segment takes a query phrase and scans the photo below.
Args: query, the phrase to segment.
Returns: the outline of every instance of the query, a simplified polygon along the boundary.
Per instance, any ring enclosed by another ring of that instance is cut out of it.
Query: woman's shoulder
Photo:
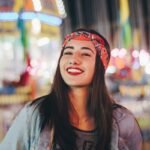
[[[124,107],[120,105],[116,104],[113,107],[113,118],[117,125],[118,126],[120,135],[124,137],[128,137],[132,134],[134,134],[132,133],[137,131],[135,129],[139,130],[139,127],[135,117],[132,113],[131,111]]]
[[[132,112],[128,109],[123,106],[118,104],[114,104],[113,107],[113,118],[116,119],[117,122],[123,121],[125,119],[132,119],[130,120],[134,119],[135,119],[135,118]]]
[[[37,115],[38,117],[39,113],[39,108],[41,103],[46,99],[47,95],[45,96],[39,97],[29,102],[27,102],[22,110],[22,112],[23,112],[27,113],[28,117],[35,116]]]

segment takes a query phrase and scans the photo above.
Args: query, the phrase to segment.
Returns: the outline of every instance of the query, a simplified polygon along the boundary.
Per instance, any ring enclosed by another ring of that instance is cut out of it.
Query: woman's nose
[[[81,62],[80,54],[76,53],[74,53],[69,60],[69,64],[80,64]]]

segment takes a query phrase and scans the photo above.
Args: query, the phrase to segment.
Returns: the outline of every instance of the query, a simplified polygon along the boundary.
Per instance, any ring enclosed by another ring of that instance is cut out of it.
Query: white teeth
[[[81,73],[83,71],[76,69],[67,69],[68,72],[72,72],[75,73],[73,72]]]

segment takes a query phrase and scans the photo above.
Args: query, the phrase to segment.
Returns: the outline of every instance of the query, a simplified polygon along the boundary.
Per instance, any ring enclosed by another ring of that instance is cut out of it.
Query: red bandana
[[[83,31],[77,31],[79,32],[74,32],[70,34],[66,35],[63,45],[63,48],[67,43],[67,42],[71,40],[71,39],[78,40],[88,41],[92,41],[92,44],[93,42],[95,48],[100,56],[100,60],[101,59],[105,69],[107,68],[109,61],[109,56],[108,52],[105,47],[105,41],[99,36],[98,35]]]

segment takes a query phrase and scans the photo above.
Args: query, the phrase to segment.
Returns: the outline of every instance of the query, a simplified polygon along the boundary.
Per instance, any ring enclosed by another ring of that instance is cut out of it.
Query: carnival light
[[[119,57],[122,58],[127,54],[127,50],[125,48],[121,48],[118,54]]]
[[[116,57],[117,57],[119,53],[119,49],[117,48],[113,49],[111,52],[111,56]]]
[[[1,12],[0,15],[0,21],[16,21],[18,18],[18,13],[14,12]]]
[[[132,66],[133,69],[139,69],[140,67],[139,61],[135,61]]]
[[[63,17],[66,17],[66,13],[63,2],[62,0],[56,0],[56,4],[58,9],[59,14]]]
[[[150,57],[148,53],[144,50],[141,50],[139,56],[139,61],[141,66],[146,66],[150,61]]]
[[[36,18],[36,13],[32,12],[22,12],[19,17],[24,20],[31,20],[35,18]]]
[[[106,69],[106,73],[111,74],[115,73],[116,71],[116,67],[114,66],[108,66],[107,71]]]
[[[40,38],[37,43],[39,47],[40,46],[47,45],[50,41],[50,39],[46,37],[42,37],[44,38]]]
[[[150,75],[150,61],[149,64],[146,65],[145,69],[145,73]]]
[[[132,52],[132,56],[135,58],[139,57],[139,51],[138,50],[135,50]]]
[[[42,8],[40,0],[32,0],[33,2],[33,4],[35,11],[41,11],[42,9]]]
[[[50,25],[58,26],[62,23],[62,19],[58,17],[54,16],[52,16],[42,13],[38,13],[37,15],[40,20]]]
[[[6,50],[12,50],[13,46],[12,43],[8,42],[6,42],[3,44],[3,48]]]
[[[56,26],[60,26],[62,22],[62,19],[61,18],[56,16],[52,16],[47,14],[36,12],[23,12],[19,15],[18,13],[14,12],[3,12],[1,13],[0,11],[0,21],[17,21],[18,17],[19,17],[24,20],[31,20],[36,18],[40,20],[40,21],[49,25]]]
[[[36,18],[32,20],[32,31],[31,29],[32,33],[37,34],[41,32],[41,23],[39,19]]]
[[[36,59],[32,59],[31,62],[31,66],[34,67],[38,66],[38,61]]]
[[[4,51],[5,49],[5,54],[8,59],[11,60],[14,58],[14,54],[12,50],[13,50],[13,46],[12,43],[8,42],[5,42],[3,46]]]

